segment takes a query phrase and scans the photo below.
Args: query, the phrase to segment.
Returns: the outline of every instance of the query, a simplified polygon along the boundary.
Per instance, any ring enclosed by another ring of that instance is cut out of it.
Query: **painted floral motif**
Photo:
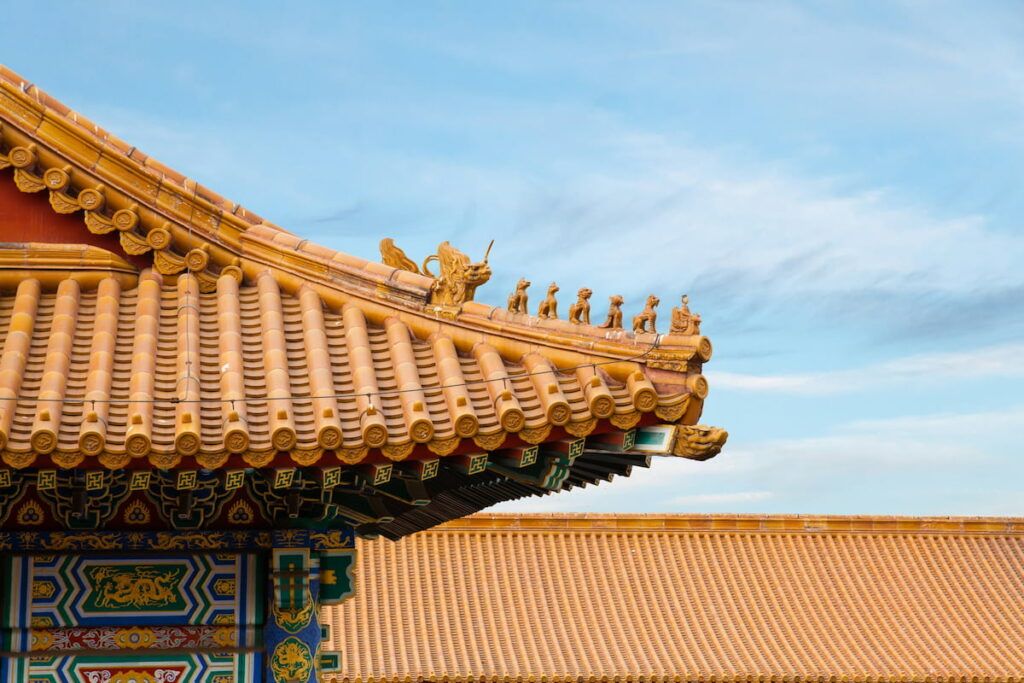
[[[243,500],[239,500],[230,507],[228,513],[228,519],[232,524],[241,525],[246,525],[252,523],[254,519],[254,512],[251,506]]]
[[[124,669],[107,669],[84,671],[82,673],[85,683],[176,683],[182,677],[182,670],[156,668],[139,670],[135,669],[128,670]]]
[[[238,635],[236,626],[159,626],[155,627],[118,628],[114,627],[85,627],[33,629],[31,633],[31,651],[87,652],[94,653],[119,650],[158,649],[164,650],[234,648],[238,643]]]
[[[156,637],[151,629],[137,628],[132,628],[119,631],[114,635],[114,641],[119,649],[140,649],[152,647],[156,642]]]
[[[33,631],[31,634],[31,650],[38,652],[50,650],[53,646],[53,637],[49,631]]]
[[[20,551],[143,550],[217,550],[232,549],[247,550],[277,547],[307,547],[317,550],[354,548],[355,536],[351,530],[333,530],[322,532],[303,530],[281,530],[272,534],[266,531],[234,530],[229,532],[215,531],[187,532],[140,531],[122,532],[115,531],[95,532],[40,531],[36,532],[0,531],[0,551],[13,550]]]
[[[235,647],[237,644],[237,631],[233,628],[218,628],[213,633],[213,640],[218,646],[225,647]]]
[[[233,596],[236,592],[236,583],[234,579],[219,579],[214,582],[213,589],[217,595],[226,596]]]
[[[34,581],[32,584],[32,599],[48,599],[54,596],[56,588],[53,582],[47,581]]]

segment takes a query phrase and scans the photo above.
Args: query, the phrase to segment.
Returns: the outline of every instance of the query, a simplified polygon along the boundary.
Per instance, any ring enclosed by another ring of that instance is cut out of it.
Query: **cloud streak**
[[[701,463],[671,458],[655,458],[650,469],[635,469],[629,479],[539,499],[526,499],[497,506],[502,511],[604,511],[671,512],[727,508],[734,512],[868,513],[881,512],[908,514],[1023,514],[1024,466],[1019,449],[1024,437],[1024,404],[1001,410],[961,414],[945,413],[847,422],[825,433],[793,438],[740,440],[709,461]]]
[[[693,494],[674,497],[668,501],[668,505],[684,510],[691,509],[701,509],[712,506],[746,504],[768,500],[775,495],[770,491],[742,491],[726,493],[709,493]]]
[[[947,382],[962,380],[976,381],[991,378],[1024,378],[1024,344],[1006,344],[961,352],[919,354],[874,364],[856,369],[811,373],[775,374],[754,374],[709,370],[707,374],[717,388],[740,392],[822,396],[875,390],[897,386],[904,388],[919,387],[932,387]]]

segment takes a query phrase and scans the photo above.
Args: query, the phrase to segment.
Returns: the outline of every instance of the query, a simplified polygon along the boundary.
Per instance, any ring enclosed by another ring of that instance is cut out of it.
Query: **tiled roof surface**
[[[760,681],[1024,681],[1024,519],[704,516],[524,516],[477,515],[395,542],[361,542],[355,573],[358,591],[350,601],[323,614],[332,627],[329,648],[343,652],[343,671],[328,680],[350,681]]]
[[[416,338],[397,316],[375,325],[352,303],[330,311],[312,288],[301,288],[297,296],[284,293],[270,273],[260,276],[255,284],[241,285],[229,274],[218,279],[216,292],[201,294],[193,275],[167,278],[146,270],[130,288],[108,276],[87,287],[68,277],[53,291],[43,291],[36,280],[25,278],[14,292],[0,294],[0,434],[6,461],[19,467],[33,464],[38,455],[51,455],[59,466],[88,465],[95,458],[108,467],[122,467],[133,458],[148,456],[156,466],[171,467],[194,454],[203,467],[221,466],[232,453],[259,467],[280,451],[288,451],[299,465],[315,463],[327,449],[344,462],[355,463],[367,456],[367,447],[382,449],[386,456],[401,460],[419,443],[439,454],[452,453],[461,443],[475,450],[495,450],[509,433],[530,442],[546,440],[554,428],[581,435],[611,422],[636,421],[643,413],[678,419],[684,394],[660,395],[641,372],[625,384],[589,367],[557,372],[543,355],[535,353],[512,361],[487,343],[478,343],[470,354],[459,354],[442,329],[427,339]]]

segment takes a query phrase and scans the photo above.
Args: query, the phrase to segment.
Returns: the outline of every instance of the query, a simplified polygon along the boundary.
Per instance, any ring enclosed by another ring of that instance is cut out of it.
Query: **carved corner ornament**
[[[701,461],[709,459],[720,453],[728,438],[728,432],[722,428],[704,425],[678,425],[675,440],[672,449],[673,454],[680,457]]]
[[[383,238],[379,244],[382,264],[401,270],[412,272],[418,274],[422,274],[415,262],[410,258],[406,254],[402,249],[395,244],[393,238]]]

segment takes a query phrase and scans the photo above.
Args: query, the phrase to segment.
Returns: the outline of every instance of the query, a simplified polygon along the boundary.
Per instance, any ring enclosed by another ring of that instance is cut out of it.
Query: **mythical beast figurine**
[[[436,253],[427,257],[420,268],[397,246],[391,238],[384,238],[380,244],[382,262],[395,268],[421,274],[434,279],[430,296],[430,305],[456,308],[473,299],[476,289],[490,279],[492,272],[488,263],[488,258],[493,242],[489,245],[482,261],[477,263],[471,262],[469,257],[446,241],[439,245]],[[440,268],[440,273],[436,275],[427,267],[432,261],[436,261]]]
[[[538,317],[542,318],[557,319],[557,302],[556,295],[559,290],[558,284],[552,282],[549,286],[547,292],[547,296],[541,303],[538,310]]]
[[[569,319],[571,323],[590,325],[590,305],[589,300],[592,295],[592,290],[585,287],[578,290],[578,297],[577,302],[569,307]]]
[[[615,330],[622,329],[622,319],[623,315],[621,309],[625,299],[620,295],[612,295],[609,299],[609,308],[606,320],[598,327]]]
[[[643,333],[645,332],[656,333],[656,324],[657,316],[656,307],[660,304],[660,299],[654,295],[648,296],[644,310],[633,318],[633,329],[634,333]]]
[[[520,278],[513,293],[509,295],[507,303],[507,310],[512,313],[516,313],[527,314],[528,296],[527,290],[532,283],[524,278]]]
[[[720,453],[728,438],[728,432],[720,428],[703,425],[681,426],[677,427],[677,433],[672,449],[673,454],[685,458],[697,460],[706,460]]]

